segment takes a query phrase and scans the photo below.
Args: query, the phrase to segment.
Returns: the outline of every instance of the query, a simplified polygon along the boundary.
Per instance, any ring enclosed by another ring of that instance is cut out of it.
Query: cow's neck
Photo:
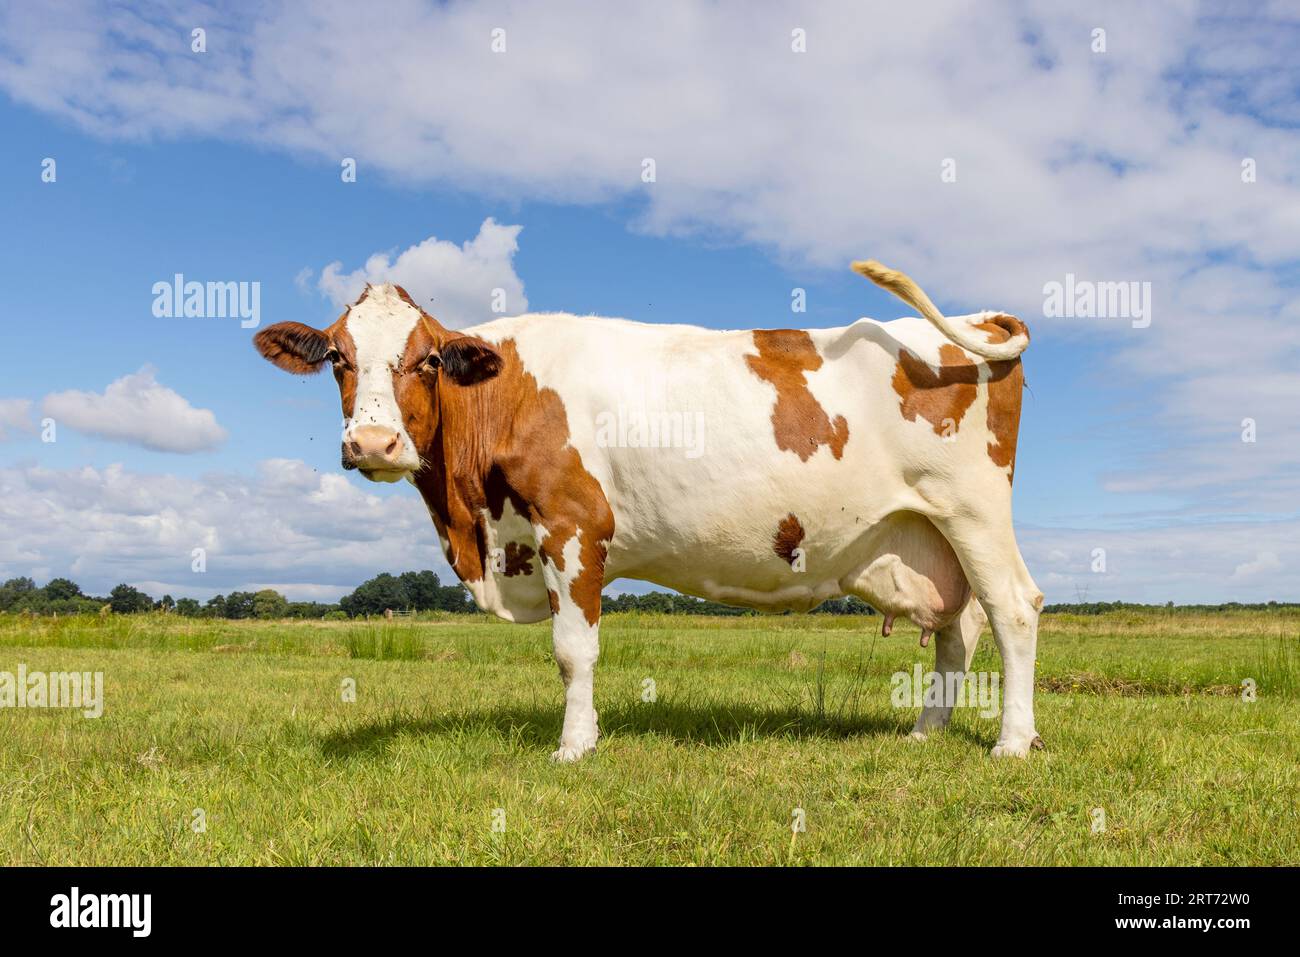
[[[579,590],[590,625],[597,621],[607,542],[613,537],[613,515],[599,482],[584,466],[579,451],[569,442],[568,412],[561,396],[524,368],[512,339],[505,339],[494,344],[502,360],[501,372],[489,381],[467,388],[447,387],[437,399],[442,402],[437,435],[425,458],[429,466],[418,474],[416,481],[447,544],[448,560],[465,583],[481,582],[487,574],[489,523],[503,519],[508,509],[523,517],[540,538],[535,542],[542,561],[563,570],[565,544],[578,539],[581,574],[570,588]]]
[[[504,500],[514,499],[516,508],[524,507],[506,481],[504,459],[509,459],[509,443],[514,421],[521,415],[518,362],[512,355],[495,378],[471,387],[438,384],[438,425],[429,447],[421,453],[427,465],[417,473],[414,480],[447,547],[447,560],[463,582],[481,581],[487,568],[487,543],[484,512],[500,519]]]

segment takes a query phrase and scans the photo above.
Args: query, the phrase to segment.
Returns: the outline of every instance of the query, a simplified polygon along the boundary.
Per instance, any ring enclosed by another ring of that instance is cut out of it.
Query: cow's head
[[[400,286],[388,284],[371,286],[327,329],[319,330],[297,322],[284,322],[264,328],[253,339],[262,356],[281,368],[296,374],[312,374],[330,364],[339,386],[345,422],[342,444],[342,462],[344,469],[358,469],[367,479],[391,482],[411,475],[424,465],[439,426],[438,389],[473,385],[498,374],[502,358],[483,340],[450,332],[421,310]]]

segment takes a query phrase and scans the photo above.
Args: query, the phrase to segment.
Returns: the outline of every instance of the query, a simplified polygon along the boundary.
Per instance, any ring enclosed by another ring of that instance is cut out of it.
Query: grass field
[[[949,730],[921,744],[905,738],[917,711],[890,706],[890,674],[933,661],[909,625],[881,639],[878,618],[802,617],[712,619],[629,615],[605,617],[596,694],[603,738],[596,755],[571,766],[547,760],[559,736],[562,696],[545,626],[513,626],[475,618],[379,623],[210,622],[157,615],[49,620],[0,616],[0,671],[103,671],[106,709],[98,720],[67,710],[0,709],[0,839],[7,864],[1300,864],[1300,617],[1281,613],[1151,614],[1044,617],[1039,644],[1038,728],[1049,748],[1025,761],[989,759],[998,720],[959,709]],[[973,668],[996,672],[999,662],[987,631]],[[356,681],[356,702],[343,701],[344,679]],[[1256,701],[1242,700],[1242,679],[1254,681]],[[657,701],[642,701],[646,678],[654,679]],[[807,829],[791,828],[798,807]]]

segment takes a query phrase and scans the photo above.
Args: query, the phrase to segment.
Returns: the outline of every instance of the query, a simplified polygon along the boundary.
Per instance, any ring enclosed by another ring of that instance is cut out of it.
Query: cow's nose
[[[346,446],[353,464],[360,468],[374,468],[394,465],[402,451],[403,443],[401,435],[393,430],[377,426],[362,426],[352,430],[347,440]]]

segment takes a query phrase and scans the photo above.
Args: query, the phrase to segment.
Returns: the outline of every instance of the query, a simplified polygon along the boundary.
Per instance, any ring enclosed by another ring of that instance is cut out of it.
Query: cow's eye
[[[422,371],[432,372],[436,372],[442,363],[441,358],[438,354],[432,353],[424,359],[421,365]]]
[[[326,360],[333,364],[338,364],[341,360],[341,356],[338,350],[331,348],[326,352],[325,357]]]

